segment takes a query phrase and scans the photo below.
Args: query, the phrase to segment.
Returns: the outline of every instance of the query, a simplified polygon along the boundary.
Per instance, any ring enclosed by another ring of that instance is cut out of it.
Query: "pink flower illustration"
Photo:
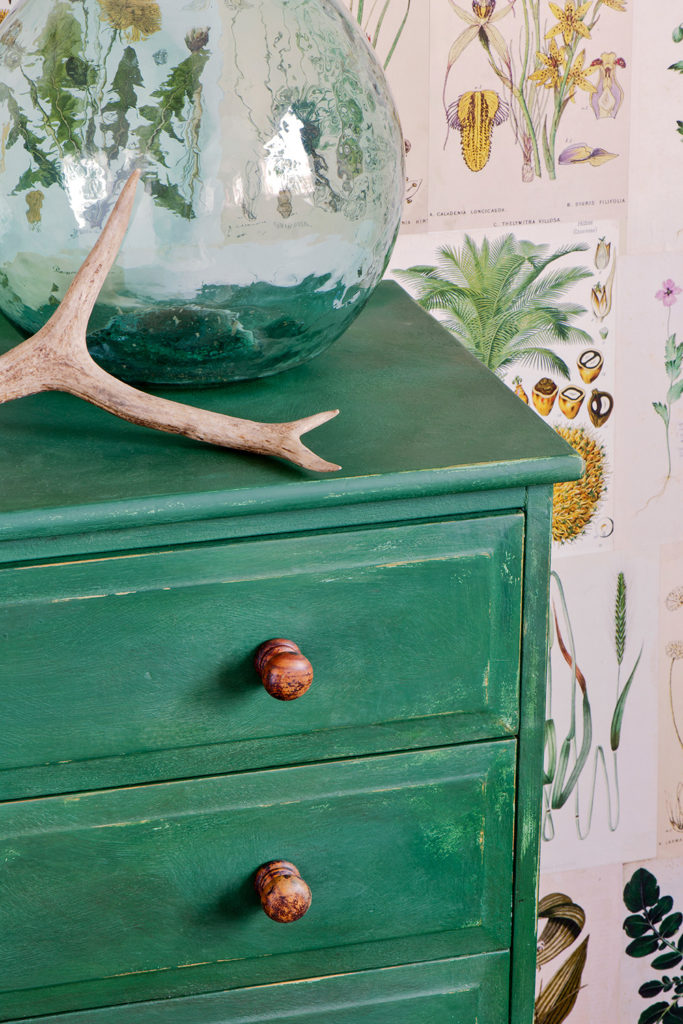
[[[676,296],[681,293],[683,289],[679,288],[672,279],[668,279],[663,282],[662,287],[655,295],[656,299],[661,300],[665,307],[670,307],[677,302]]]

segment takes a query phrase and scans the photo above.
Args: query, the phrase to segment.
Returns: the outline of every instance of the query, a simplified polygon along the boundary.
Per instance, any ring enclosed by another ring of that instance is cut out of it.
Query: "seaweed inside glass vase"
[[[92,354],[106,369],[130,381],[205,385],[275,373],[317,355],[347,328],[382,277],[400,222],[403,187],[403,145],[394,105],[374,54],[340,0],[212,0],[185,6],[152,0],[29,0],[0,27],[0,310],[26,331],[35,331],[46,321],[98,236],[131,169],[140,167],[143,183],[126,239],[93,313],[87,339]]]

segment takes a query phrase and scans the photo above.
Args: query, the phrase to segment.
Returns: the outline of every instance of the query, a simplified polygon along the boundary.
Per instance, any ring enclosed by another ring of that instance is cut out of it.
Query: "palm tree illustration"
[[[514,235],[508,234],[492,241],[485,237],[480,246],[468,235],[461,248],[443,246],[437,249],[436,266],[416,266],[394,272],[424,309],[438,313],[441,321],[456,338],[491,370],[501,375],[512,365],[518,363],[534,366],[569,379],[568,366],[552,346],[572,343],[583,344],[592,343],[591,335],[576,325],[576,320],[588,311],[575,303],[560,301],[575,284],[591,276],[590,269],[573,265],[560,268],[553,265],[564,258],[587,248],[585,244],[567,245],[551,251],[550,247],[516,239]]]

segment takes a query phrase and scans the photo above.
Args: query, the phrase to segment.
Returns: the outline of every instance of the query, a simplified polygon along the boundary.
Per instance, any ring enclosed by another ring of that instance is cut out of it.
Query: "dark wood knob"
[[[265,863],[256,874],[254,884],[265,913],[273,920],[280,923],[291,923],[302,917],[309,910],[312,900],[310,888],[301,877],[297,868],[291,863],[282,859]]]
[[[313,667],[295,643],[278,637],[263,643],[257,650],[254,663],[265,688],[269,694],[279,700],[287,701],[296,699],[306,693],[313,680]]]

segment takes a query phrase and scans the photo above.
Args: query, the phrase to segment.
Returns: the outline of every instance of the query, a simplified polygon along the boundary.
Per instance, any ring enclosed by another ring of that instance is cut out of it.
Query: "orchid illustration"
[[[549,0],[519,0],[523,20],[517,47],[506,41],[496,24],[514,8],[512,0],[497,8],[495,0],[474,0],[471,13],[452,0],[448,0],[452,11],[467,25],[450,46],[444,78],[443,101],[447,122],[450,127],[457,101],[448,101],[446,91],[452,68],[473,40],[479,40],[491,71],[496,75],[502,89],[500,104],[506,104],[509,122],[522,155],[522,178],[527,183],[544,174],[555,180],[558,165],[581,163],[597,167],[618,155],[583,143],[566,147],[558,159],[556,149],[558,131],[568,103],[575,102],[580,91],[587,93],[596,117],[615,117],[623,101],[623,90],[616,78],[616,69],[626,67],[625,61],[614,53],[604,53],[593,59],[587,48],[603,7],[622,13],[626,11],[627,0],[563,0],[562,4]]]

